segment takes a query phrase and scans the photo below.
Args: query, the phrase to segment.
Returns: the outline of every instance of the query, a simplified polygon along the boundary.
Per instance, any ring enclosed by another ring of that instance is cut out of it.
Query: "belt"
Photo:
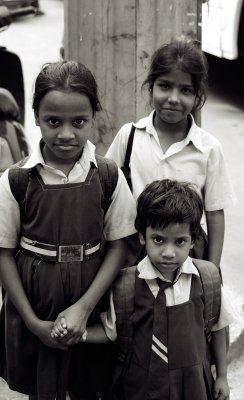
[[[31,240],[23,236],[22,236],[20,240],[20,247],[22,248],[23,252],[29,255],[33,255],[37,256],[41,259],[48,261],[59,262],[63,262],[84,261],[89,259],[99,251],[100,247],[100,243],[93,244],[71,245],[52,245],[46,244],[33,240]]]

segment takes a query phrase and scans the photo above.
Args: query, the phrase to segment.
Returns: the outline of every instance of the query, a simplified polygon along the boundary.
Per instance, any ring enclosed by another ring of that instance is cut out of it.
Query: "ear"
[[[146,243],[144,237],[141,233],[139,233],[139,237],[140,243],[141,245],[145,245]]]
[[[194,240],[192,240],[190,248],[191,250],[193,248],[195,243]]]
[[[39,117],[37,113],[36,112],[34,113],[35,121],[36,126],[40,126],[39,119]]]

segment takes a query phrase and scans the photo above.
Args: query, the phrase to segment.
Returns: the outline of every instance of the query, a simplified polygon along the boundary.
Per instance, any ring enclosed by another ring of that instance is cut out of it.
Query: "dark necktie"
[[[149,369],[149,391],[148,389],[149,398],[153,400],[169,400],[169,383],[168,360],[167,337],[167,317],[166,304],[165,289],[173,284],[172,283],[163,281],[157,278],[157,282],[159,286],[159,291],[154,304],[154,310],[153,333],[152,340],[151,357]]]

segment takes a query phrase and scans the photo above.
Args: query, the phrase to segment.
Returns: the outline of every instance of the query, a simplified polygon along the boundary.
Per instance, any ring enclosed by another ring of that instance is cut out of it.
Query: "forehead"
[[[39,112],[48,113],[53,113],[57,115],[62,114],[75,114],[84,113],[84,112],[89,114],[93,112],[90,101],[87,95],[73,91],[69,92],[65,92],[56,90],[52,90],[48,92],[42,99],[39,106]]]
[[[190,224],[186,223],[170,223],[169,225],[165,226],[152,228],[151,226],[147,227],[147,230],[148,234],[155,234],[163,236],[172,236],[176,237],[187,236],[191,236],[190,228]]]
[[[189,73],[188,73],[177,67],[170,71],[159,76],[158,77],[156,80],[157,81],[161,81],[159,80],[166,81],[177,83],[182,85],[191,86],[193,85],[192,75]]]

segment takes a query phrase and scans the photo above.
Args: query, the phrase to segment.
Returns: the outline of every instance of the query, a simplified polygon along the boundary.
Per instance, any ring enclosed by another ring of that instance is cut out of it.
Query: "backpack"
[[[21,125],[15,121],[7,120],[0,120],[0,175],[8,168],[15,163],[19,161],[28,154],[28,148],[27,143],[24,136],[24,131]]]
[[[98,167],[99,176],[104,196],[105,201],[104,208],[106,212],[110,205],[112,200],[111,198],[116,187],[118,179],[118,169],[115,163],[111,160],[98,155],[96,155],[96,159]],[[19,168],[24,165],[29,157],[25,158],[16,164],[10,167],[8,175],[11,191],[14,197],[18,203],[22,212],[23,202],[25,198],[25,194],[27,190],[28,183],[32,168]]]
[[[116,321],[120,334],[117,339],[120,351],[119,354],[119,358],[123,360],[131,346],[133,339],[133,328],[130,321],[130,317],[134,310],[135,278],[136,270],[136,266],[134,266],[120,270],[120,275],[116,280],[113,287],[113,299],[116,312]],[[211,331],[212,327],[219,317],[221,300],[221,281],[218,269],[214,264],[204,260],[192,259],[199,273],[203,289],[204,297],[204,324],[207,343],[209,343],[211,339]]]

